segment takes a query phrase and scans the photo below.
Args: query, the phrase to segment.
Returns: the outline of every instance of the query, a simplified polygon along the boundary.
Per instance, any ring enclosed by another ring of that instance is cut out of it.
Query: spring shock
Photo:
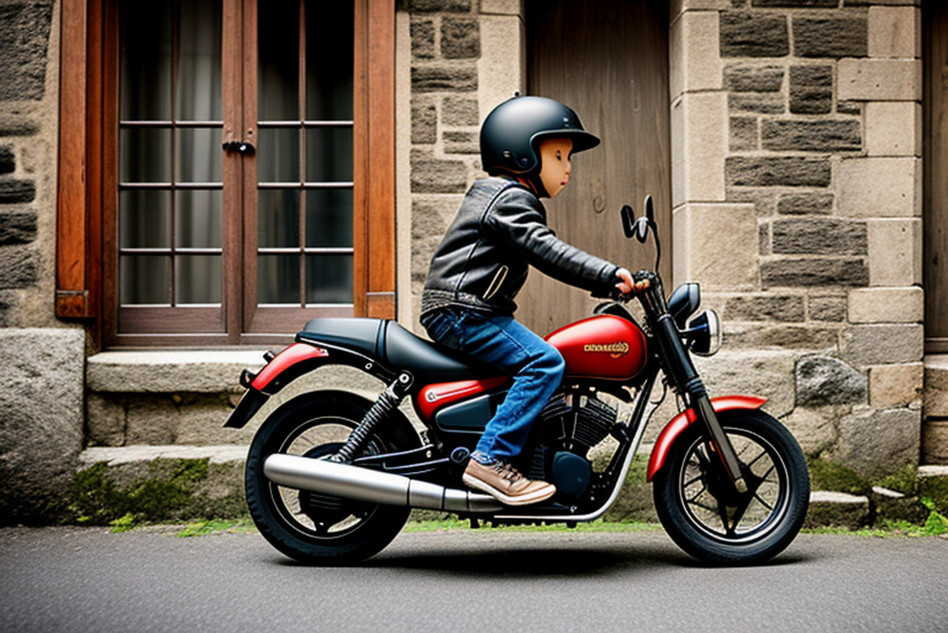
[[[376,427],[394,411],[408,392],[412,382],[412,376],[407,372],[403,372],[379,396],[375,403],[369,409],[338,452],[331,457],[330,461],[341,463],[349,463],[362,452]]]

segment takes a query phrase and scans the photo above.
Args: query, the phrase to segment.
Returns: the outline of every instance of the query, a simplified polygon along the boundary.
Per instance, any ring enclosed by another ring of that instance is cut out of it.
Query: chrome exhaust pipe
[[[403,476],[336,462],[279,453],[266,457],[263,468],[265,476],[273,483],[287,487],[373,503],[466,513],[486,513],[500,511],[504,506],[490,496],[442,486],[428,482],[416,480]]]

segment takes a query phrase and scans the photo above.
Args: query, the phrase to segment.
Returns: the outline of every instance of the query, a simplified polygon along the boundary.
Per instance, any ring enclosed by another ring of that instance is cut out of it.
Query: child
[[[599,138],[585,131],[573,110],[555,100],[518,95],[494,108],[482,125],[480,139],[482,165],[489,177],[476,181],[465,196],[456,217],[432,259],[422,298],[421,322],[433,340],[497,367],[499,371],[514,376],[506,397],[484,430],[462,478],[466,485],[488,493],[507,505],[522,505],[544,501],[556,493],[553,484],[527,479],[510,465],[524,447],[532,423],[562,380],[565,363],[557,350],[512,318],[516,308],[514,299],[526,280],[529,264],[562,282],[591,291],[596,296],[608,296],[616,289],[625,294],[636,288],[629,271],[559,240],[546,224],[546,212],[539,198],[557,196],[571,180],[571,154],[598,146]]]

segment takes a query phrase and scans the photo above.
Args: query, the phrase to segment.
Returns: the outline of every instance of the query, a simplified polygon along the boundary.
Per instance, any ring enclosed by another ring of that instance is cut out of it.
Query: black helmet
[[[538,143],[545,138],[570,138],[573,142],[573,153],[590,149],[599,144],[600,139],[584,129],[576,113],[570,108],[557,101],[548,98],[529,96],[516,96],[495,107],[485,120],[480,131],[480,149],[483,169],[492,175],[498,172],[530,176],[539,171]]]

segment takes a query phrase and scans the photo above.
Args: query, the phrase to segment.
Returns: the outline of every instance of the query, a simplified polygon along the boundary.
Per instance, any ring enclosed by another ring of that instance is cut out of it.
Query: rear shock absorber
[[[331,457],[330,461],[342,463],[349,463],[364,450],[369,439],[376,427],[394,411],[408,393],[412,382],[411,373],[403,372],[379,396],[375,403],[369,409],[338,452]]]

